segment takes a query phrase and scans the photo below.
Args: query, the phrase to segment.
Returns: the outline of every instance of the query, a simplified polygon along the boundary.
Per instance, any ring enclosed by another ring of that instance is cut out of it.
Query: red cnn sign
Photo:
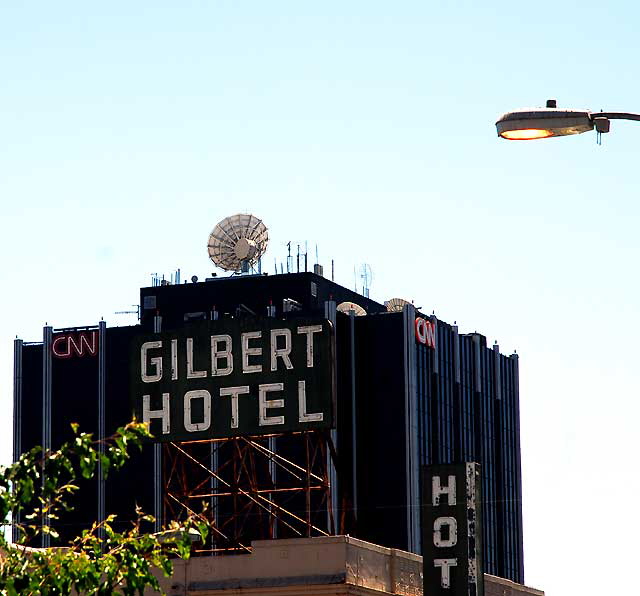
[[[52,343],[52,352],[55,357],[60,358],[83,357],[89,357],[96,356],[98,351],[98,330],[83,331],[68,333],[56,334]]]
[[[432,348],[435,348],[436,342],[435,326],[431,321],[418,317],[415,321],[415,334],[417,342]]]

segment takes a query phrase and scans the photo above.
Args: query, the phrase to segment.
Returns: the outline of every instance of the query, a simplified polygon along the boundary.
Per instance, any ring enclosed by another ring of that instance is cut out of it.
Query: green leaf
[[[136,522],[127,531],[119,532],[114,528],[115,515],[109,515],[103,523],[94,523],[64,549],[54,549],[32,552],[26,557],[20,546],[10,545],[0,531],[0,549],[3,554],[0,564],[0,595],[57,596],[74,592],[89,594],[142,594],[146,588],[159,590],[158,580],[153,574],[156,569],[169,576],[172,569],[168,554],[178,554],[186,558],[190,555],[191,545],[185,529],[196,527],[203,537],[209,529],[202,522],[190,517],[180,524],[174,523],[168,529],[177,532],[176,545],[161,544],[158,535],[145,533],[140,530],[156,520],[138,508]],[[90,479],[95,473],[99,462],[105,474],[112,468],[119,468],[127,461],[131,447],[140,447],[143,441],[150,436],[148,426],[134,421],[98,443],[90,434],[80,432],[77,424],[72,424],[75,437],[57,450],[45,453],[39,446],[24,454],[11,466],[0,468],[0,514],[6,526],[9,514],[19,514],[24,523],[15,525],[19,535],[19,544],[23,544],[43,534],[49,535],[54,542],[60,539],[56,526],[60,512],[73,509],[73,496],[80,492],[75,480],[78,475]],[[41,524],[44,513],[54,524]]]

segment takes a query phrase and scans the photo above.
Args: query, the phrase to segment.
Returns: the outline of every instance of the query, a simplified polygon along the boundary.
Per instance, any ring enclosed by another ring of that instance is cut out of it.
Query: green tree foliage
[[[0,519],[5,531],[10,525],[10,516],[22,523],[15,524],[21,536],[16,544],[9,543],[4,531],[0,531],[0,594],[11,596],[54,596],[71,594],[73,590],[83,594],[109,595],[114,594],[130,595],[143,594],[145,587],[161,590],[153,571],[159,569],[167,576],[172,572],[171,557],[189,558],[194,530],[204,539],[207,531],[206,523],[194,515],[179,523],[173,522],[165,531],[153,534],[143,531],[143,526],[155,520],[138,509],[136,519],[126,531],[118,532],[113,528],[114,516],[92,526],[66,546],[46,549],[35,549],[28,546],[45,533],[56,539],[55,522],[61,513],[73,509],[71,499],[78,489],[76,482],[81,478],[91,478],[96,474],[100,464],[104,474],[124,466],[132,446],[140,448],[144,439],[150,436],[146,425],[132,422],[106,439],[95,441],[90,434],[79,433],[77,425],[73,425],[75,438],[54,451],[44,452],[39,446],[24,454],[13,465],[0,469]]]

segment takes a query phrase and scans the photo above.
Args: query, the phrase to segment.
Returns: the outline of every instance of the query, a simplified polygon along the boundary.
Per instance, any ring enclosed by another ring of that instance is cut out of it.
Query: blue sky
[[[91,324],[103,317],[111,325],[132,323],[128,316],[112,314],[138,302],[138,287],[150,284],[151,272],[206,276],[212,269],[205,251],[207,235],[218,220],[237,211],[253,211],[269,225],[272,241],[264,266],[269,272],[289,241],[307,243],[327,269],[335,258],[337,281],[352,287],[354,268],[366,262],[373,268],[372,298],[406,297],[466,331],[480,331],[507,353],[520,353],[526,580],[549,595],[627,593],[635,577],[635,536],[640,530],[631,501],[640,489],[634,464],[639,378],[637,361],[640,320],[637,306],[640,208],[637,198],[637,123],[615,121],[599,147],[593,134],[528,143],[510,143],[496,138],[494,123],[499,113],[557,98],[559,106],[639,112],[637,7],[631,3],[560,2],[550,5],[498,2],[236,2],[112,2],[101,6],[78,2],[3,3],[0,9],[0,250],[5,289],[0,317],[0,460],[10,461],[12,339],[39,340],[45,321],[57,327]]]

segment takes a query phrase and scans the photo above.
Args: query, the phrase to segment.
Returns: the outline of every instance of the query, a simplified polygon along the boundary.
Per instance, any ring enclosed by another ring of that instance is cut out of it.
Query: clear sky
[[[466,332],[479,330],[506,353],[520,353],[526,581],[551,596],[629,594],[636,590],[639,476],[635,468],[638,449],[640,316],[638,310],[639,281],[638,123],[615,121],[599,147],[593,134],[526,143],[498,140],[493,123],[501,112],[557,98],[559,106],[640,112],[638,6],[628,1],[550,3],[385,1],[166,1],[90,3],[60,2],[0,2],[0,247],[3,287],[0,315],[0,461],[11,458],[12,338],[39,341],[45,321],[56,327],[93,324],[103,317],[111,325],[133,323],[131,316],[113,314],[138,302],[138,287],[150,284],[152,272],[205,276],[213,269],[206,255],[207,234],[220,218],[251,210],[269,225],[272,241],[264,263],[269,272],[289,241],[308,243],[326,269],[335,258],[337,282],[353,287],[355,267],[367,262],[373,269],[372,298],[405,297]]]

